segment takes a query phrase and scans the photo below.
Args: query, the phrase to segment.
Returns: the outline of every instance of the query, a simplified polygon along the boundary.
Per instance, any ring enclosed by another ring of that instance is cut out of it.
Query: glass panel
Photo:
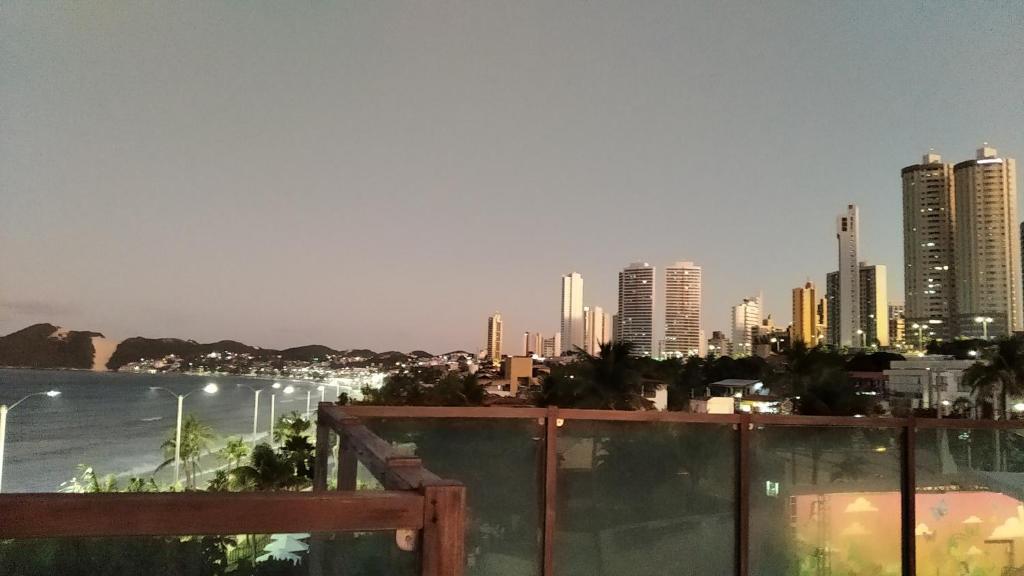
[[[958,429],[919,429],[917,433],[916,458],[916,544],[918,573],[924,575],[945,574],[993,575],[1024,574],[1024,430]]]
[[[897,575],[901,573],[900,430],[841,427],[805,427],[772,426],[755,429],[751,441],[750,573],[755,576],[831,575]]]
[[[559,430],[555,572],[561,576],[663,576],[729,574],[735,571],[735,432],[731,425],[676,423],[587,421],[567,420]]]
[[[420,552],[401,552],[395,544],[393,531],[329,535],[291,534],[179,537],[79,538],[16,540],[0,541],[0,574],[24,576],[94,576],[104,574],[127,576],[213,576],[229,574],[233,576],[304,576],[309,575],[336,576],[411,576],[419,573]]]
[[[380,419],[364,418],[364,422],[375,433],[408,454],[420,457],[425,467],[439,476],[463,482],[467,488],[467,576],[524,576],[540,574],[542,526],[541,519],[544,445],[542,424],[535,419],[456,419],[442,418]],[[364,482],[364,471],[360,470],[359,483]],[[366,479],[366,488],[374,483]]]

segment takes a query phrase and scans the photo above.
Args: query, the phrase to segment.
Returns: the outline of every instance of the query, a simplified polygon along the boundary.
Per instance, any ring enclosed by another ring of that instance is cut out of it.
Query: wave
[[[150,422],[162,420],[164,418],[161,416],[155,416],[157,417],[153,417],[143,418],[139,420],[142,422]]]

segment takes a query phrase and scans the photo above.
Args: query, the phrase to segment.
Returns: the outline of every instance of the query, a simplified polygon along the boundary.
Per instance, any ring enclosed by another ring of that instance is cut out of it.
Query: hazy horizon
[[[0,334],[42,321],[122,339],[130,336],[231,339],[273,349],[316,343],[342,349],[472,351],[483,347],[487,315],[502,311],[506,352],[518,352],[522,331],[557,331],[561,274],[582,273],[586,303],[615,312],[617,270],[636,260],[658,266],[690,259],[704,269],[704,331],[725,330],[730,306],[763,290],[767,310],[783,326],[790,319],[790,290],[810,279],[824,292],[825,274],[836,268],[835,217],[849,202],[861,206],[861,259],[888,266],[890,301],[903,302],[901,169],[932,148],[950,162],[969,159],[984,141],[1017,159],[1024,158],[1024,14],[1023,3],[735,2],[621,4],[600,2],[358,3],[306,6],[271,3],[0,3]]]

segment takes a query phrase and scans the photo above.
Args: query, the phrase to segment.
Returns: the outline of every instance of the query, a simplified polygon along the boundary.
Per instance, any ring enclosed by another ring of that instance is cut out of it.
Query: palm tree
[[[273,439],[275,443],[280,443],[296,436],[304,436],[306,432],[311,426],[310,420],[303,418],[298,412],[294,411],[280,417],[274,424],[273,429]]]
[[[1024,337],[1016,335],[999,340],[987,355],[987,362],[977,362],[965,371],[963,379],[964,384],[971,387],[973,392],[978,396],[992,398],[996,419],[1001,413],[1005,419],[1008,414],[1008,399],[1010,395],[1019,395],[1024,393]]]
[[[228,476],[231,486],[243,490],[297,490],[308,486],[308,480],[297,476],[292,462],[276,452],[266,444],[260,444],[254,448],[248,465],[241,466],[229,472]]]
[[[210,426],[202,423],[193,415],[189,415],[182,423],[181,444],[180,456],[185,476],[187,488],[194,489],[197,474],[201,472],[200,465],[200,459],[204,453],[210,454],[210,445],[216,436]],[[159,465],[156,471],[174,463],[175,453],[175,431],[172,431],[169,438],[161,446],[168,459]]]
[[[230,468],[236,468],[241,465],[242,461],[249,453],[249,444],[239,437],[229,439],[224,447],[219,451],[219,455],[226,460]]]
[[[577,348],[579,361],[560,370],[554,371],[543,379],[539,402],[543,405],[597,409],[631,410],[644,409],[648,403],[643,397],[642,378],[633,353],[633,345],[628,342],[602,343],[599,354],[593,355]]]

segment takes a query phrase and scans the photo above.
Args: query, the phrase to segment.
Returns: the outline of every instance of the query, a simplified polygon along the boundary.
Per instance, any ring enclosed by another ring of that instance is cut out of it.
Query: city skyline
[[[255,4],[244,23],[226,6],[129,5],[117,11],[91,5],[58,11],[33,3],[5,3],[0,56],[0,191],[0,331],[7,333],[41,321],[123,337],[234,338],[273,348],[323,342],[336,348],[453,350],[480,348],[482,317],[501,309],[507,334],[556,331],[547,285],[570,269],[587,277],[587,301],[613,308],[617,270],[640,259],[661,267],[684,258],[703,266],[704,331],[728,330],[730,305],[759,290],[778,325],[788,323],[790,290],[809,276],[817,285],[835,267],[831,220],[839,207],[854,203],[862,210],[862,260],[888,266],[889,300],[902,301],[901,169],[934,147],[952,162],[967,160],[984,141],[1012,158],[1024,154],[1024,113],[1019,104],[1023,7],[1011,5],[882,6],[863,11],[854,4],[810,7],[796,2],[762,7],[727,2],[704,6],[621,7],[562,3],[451,7],[334,5],[294,9]],[[722,178],[726,159],[745,166]]]

